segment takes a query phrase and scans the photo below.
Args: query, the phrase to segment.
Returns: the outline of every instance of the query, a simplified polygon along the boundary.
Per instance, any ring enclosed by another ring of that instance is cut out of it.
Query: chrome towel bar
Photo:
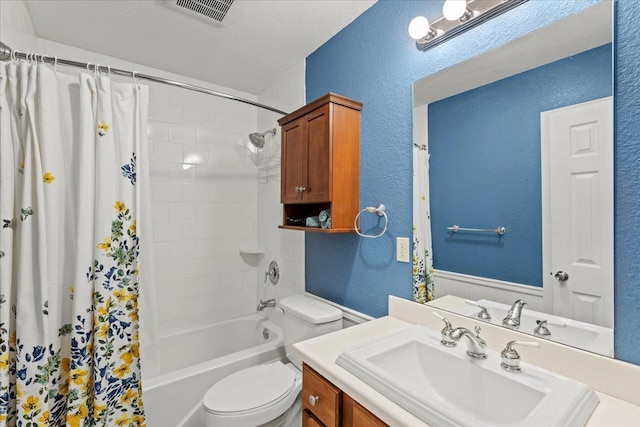
[[[495,233],[501,236],[505,234],[506,232],[506,228],[502,226],[498,227],[494,229],[485,229],[471,228],[467,228],[459,227],[458,225],[455,225],[447,227],[447,230],[453,232],[451,233],[456,233],[460,231],[473,232],[486,232]]]

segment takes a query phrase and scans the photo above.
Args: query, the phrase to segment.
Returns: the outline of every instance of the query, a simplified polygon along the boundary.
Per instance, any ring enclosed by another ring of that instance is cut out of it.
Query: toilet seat
[[[206,393],[203,400],[203,420],[206,426],[257,426],[283,415],[292,405],[301,390],[301,375],[299,371],[290,365],[278,361],[273,363],[251,367],[232,374],[212,386]]]

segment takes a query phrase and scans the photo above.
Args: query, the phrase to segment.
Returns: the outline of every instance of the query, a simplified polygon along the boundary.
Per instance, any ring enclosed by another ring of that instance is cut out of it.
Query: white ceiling
[[[169,7],[166,0],[27,0],[26,4],[38,37],[172,72],[255,94],[259,93],[275,80],[277,75],[310,54],[374,4],[376,0],[235,0],[222,23],[210,22]]]

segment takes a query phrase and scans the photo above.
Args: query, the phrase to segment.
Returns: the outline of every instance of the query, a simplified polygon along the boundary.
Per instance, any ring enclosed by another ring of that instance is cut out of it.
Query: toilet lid
[[[280,400],[294,388],[295,378],[295,373],[279,361],[270,364],[251,367],[235,373],[223,379],[211,387],[204,396],[203,403],[207,411],[214,413],[234,413],[250,411]]]

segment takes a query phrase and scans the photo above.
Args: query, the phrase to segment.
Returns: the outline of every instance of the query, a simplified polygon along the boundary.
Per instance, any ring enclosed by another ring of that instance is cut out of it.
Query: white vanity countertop
[[[391,426],[418,426],[423,427],[428,425],[388,399],[335,363],[339,354],[346,349],[364,344],[405,330],[413,326],[412,324],[392,317],[387,316],[326,335],[301,342],[294,345],[294,350],[303,361],[357,401],[378,417]],[[600,402],[586,425],[588,427],[608,427],[612,426],[621,427],[627,426],[636,427],[640,426],[640,407],[627,402],[596,391]]]

